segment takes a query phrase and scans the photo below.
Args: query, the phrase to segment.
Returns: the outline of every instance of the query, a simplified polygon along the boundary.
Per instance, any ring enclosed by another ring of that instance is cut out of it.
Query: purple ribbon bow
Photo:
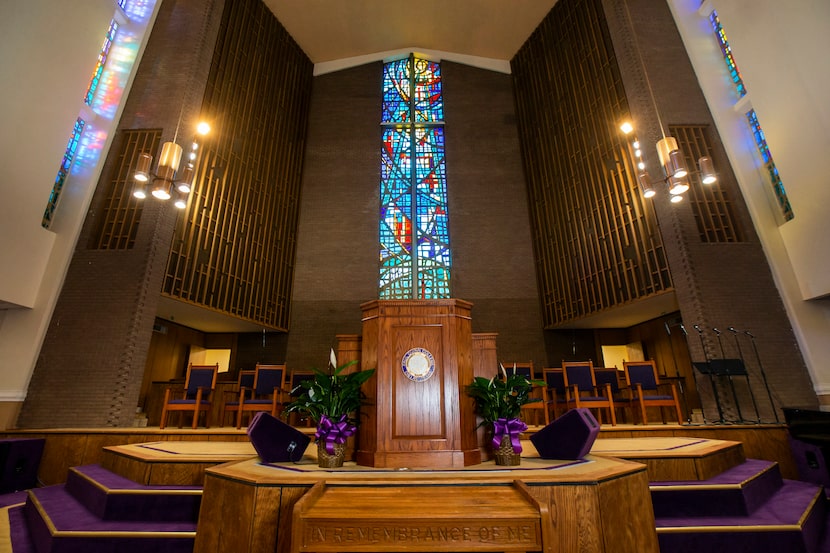
[[[340,417],[339,421],[334,422],[326,415],[322,415],[314,437],[318,440],[324,440],[327,454],[334,455],[334,443],[342,444],[345,443],[346,439],[355,433],[356,427],[347,421],[347,415],[345,414]]]
[[[512,447],[515,453],[522,453],[522,447],[520,441],[520,434],[528,428],[526,424],[519,419],[514,419],[498,418],[494,423],[494,430],[492,442],[493,447],[497,449],[501,444],[502,437],[507,434],[510,438]]]

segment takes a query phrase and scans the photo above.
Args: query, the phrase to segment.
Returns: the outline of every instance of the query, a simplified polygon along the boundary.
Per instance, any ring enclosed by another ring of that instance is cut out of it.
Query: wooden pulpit
[[[375,375],[363,386],[369,402],[361,411],[362,418],[358,433],[356,460],[359,465],[393,468],[440,468],[461,467],[481,463],[481,455],[478,445],[473,401],[464,390],[473,380],[473,343],[470,312],[472,305],[462,299],[438,300],[376,300],[363,304],[361,368],[376,368]]]

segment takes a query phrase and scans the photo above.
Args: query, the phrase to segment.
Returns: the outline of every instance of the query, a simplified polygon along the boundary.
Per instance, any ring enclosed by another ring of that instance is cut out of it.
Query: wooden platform
[[[203,498],[194,553],[216,553],[233,550],[261,553],[300,551],[490,551],[516,550],[514,546],[505,548],[506,538],[519,534],[530,550],[540,550],[535,543],[541,533],[543,551],[577,551],[589,553],[659,553],[646,474],[644,465],[620,459],[590,455],[581,461],[551,461],[529,458],[516,468],[498,467],[491,462],[455,469],[425,470],[380,469],[356,466],[352,461],[337,469],[319,469],[308,457],[298,464],[261,464],[257,458],[217,466],[206,470]],[[475,515],[475,507],[466,509],[472,517],[465,523],[465,510],[457,508],[454,520],[442,506],[442,492],[447,498],[447,504],[474,505],[487,496],[498,497],[508,487],[514,488],[511,501],[520,501],[516,486],[528,489],[538,520],[532,524],[529,502],[522,504],[523,520],[508,528],[503,520],[486,520]],[[359,495],[375,496],[386,502],[362,512],[353,510],[354,504],[342,507],[342,512],[353,511],[348,518],[311,509],[308,523],[294,527],[294,504],[313,507],[314,495],[299,503],[320,482],[342,494],[347,487]],[[400,501],[410,506],[411,517],[395,516],[392,506]],[[245,524],[228,524],[229,511]],[[292,539],[293,531],[301,533]]]
[[[105,447],[101,465],[108,470],[144,485],[202,485],[205,469],[228,462],[248,459],[257,455],[250,442],[157,441],[147,443]]]
[[[742,462],[746,459],[741,442],[698,438],[668,437],[655,437],[651,438],[613,438],[597,440],[590,453],[597,455],[616,457],[646,464],[649,481],[677,481],[706,480]]]
[[[105,447],[101,464],[106,468],[136,482],[151,485],[173,484],[178,485],[199,485],[203,482],[205,470],[216,465],[255,457],[256,453],[249,442],[190,441],[157,441],[147,443]],[[653,438],[609,438],[596,440],[591,451],[591,455],[624,459],[646,465],[648,481],[675,481],[704,480],[744,461],[745,456],[740,442],[698,438],[657,437]],[[291,467],[297,471],[316,471],[316,448],[309,447],[301,461]],[[523,440],[523,461],[538,460],[538,454],[530,440]],[[483,463],[469,468],[479,470],[500,470],[493,463]],[[361,467],[352,462],[345,465],[359,471],[384,471],[368,467]]]
[[[42,437],[47,440],[38,472],[38,480],[44,485],[65,483],[70,467],[91,464],[102,463],[106,447],[162,441],[179,442],[193,441],[202,442],[249,442],[245,429],[238,430],[231,427],[223,427],[197,430],[168,428],[161,430],[157,427],[139,427],[135,428],[109,428],[16,430],[0,433],[0,437],[13,438]],[[598,439],[658,437],[704,438],[709,439],[742,442],[745,457],[778,462],[783,478],[798,479],[798,471],[788,441],[787,426],[770,424],[756,425],[692,425],[662,424],[640,425],[620,424],[615,427],[603,425]],[[314,428],[299,428],[313,434]],[[531,426],[528,435],[539,428]]]

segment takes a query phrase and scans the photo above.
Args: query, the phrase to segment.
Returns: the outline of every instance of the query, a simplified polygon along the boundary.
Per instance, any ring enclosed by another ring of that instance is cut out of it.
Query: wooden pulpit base
[[[550,461],[525,457],[518,468],[497,467],[490,462],[455,470],[401,470],[373,469],[348,463],[341,469],[323,470],[310,463],[261,465],[258,458],[207,468],[194,553],[221,553],[232,550],[254,553],[436,551],[578,551],[586,553],[660,553],[645,465],[624,460],[590,455],[582,461]]]

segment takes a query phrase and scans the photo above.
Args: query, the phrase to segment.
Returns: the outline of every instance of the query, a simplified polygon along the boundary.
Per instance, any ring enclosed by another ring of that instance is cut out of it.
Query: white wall
[[[23,400],[58,295],[121,110],[107,116],[96,114],[82,103],[107,30],[114,16],[121,17],[124,31],[134,34],[140,43],[136,51],[139,60],[146,32],[155,17],[155,10],[141,23],[126,21],[114,0],[74,0],[68,3],[49,0],[0,0],[0,122],[0,244],[0,306],[9,308],[0,312],[0,404]],[[102,154],[90,164],[76,164],[66,182],[52,226],[47,230],[42,227],[41,221],[74,124],[79,115],[84,115],[89,128],[98,133]],[[126,98],[131,80],[127,77],[121,105]]]
[[[669,0],[670,5],[751,214],[818,394],[830,394],[830,367],[825,368],[830,354],[830,299],[817,299],[830,293],[830,179],[824,165],[830,151],[830,59],[830,3],[825,0],[800,0],[784,3],[773,0],[707,0],[699,10],[700,0]],[[748,109],[755,109],[793,210],[795,219],[783,223],[745,117]],[[717,11],[748,92],[746,99],[738,105],[708,18],[712,7]]]

